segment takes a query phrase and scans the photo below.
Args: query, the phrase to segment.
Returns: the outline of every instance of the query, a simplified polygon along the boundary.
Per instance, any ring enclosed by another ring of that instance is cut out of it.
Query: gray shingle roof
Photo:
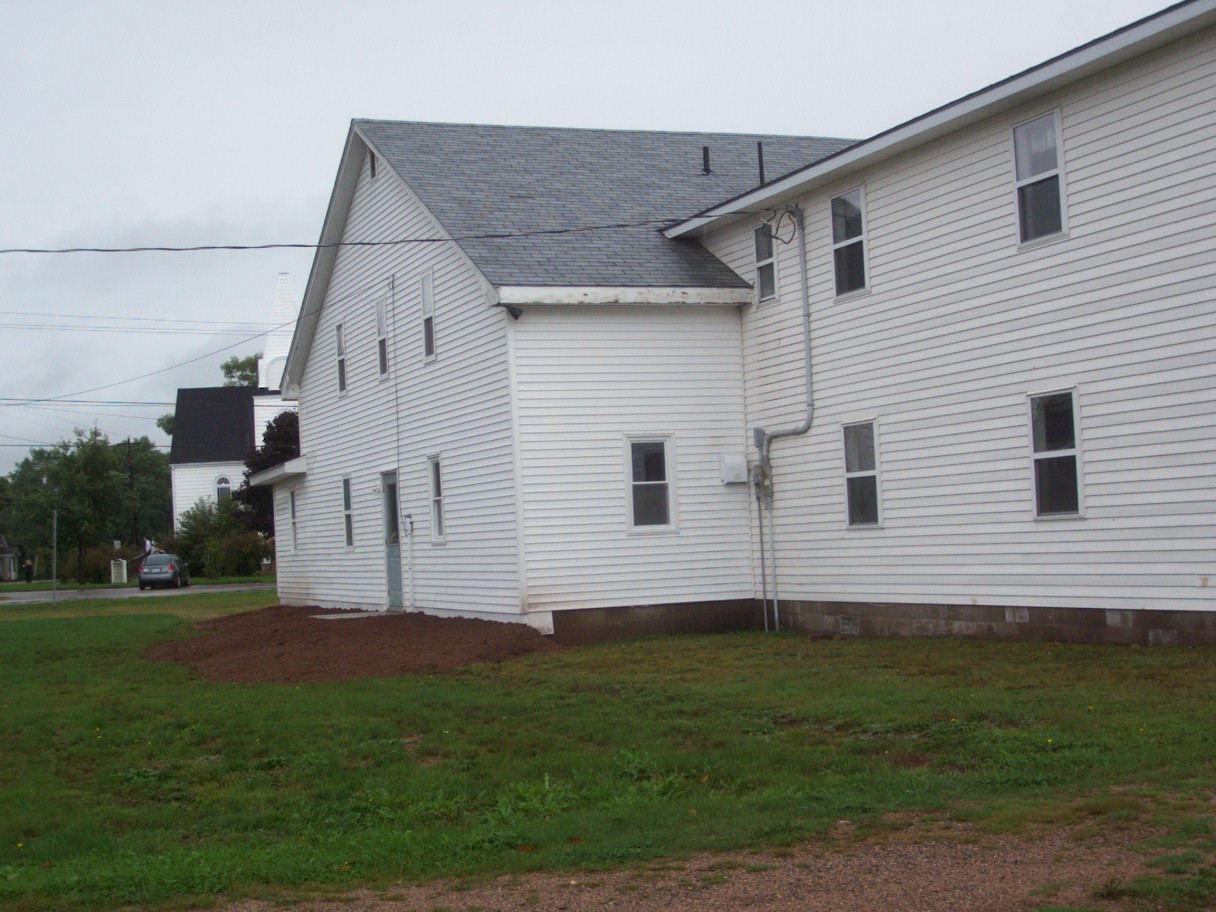
[[[763,142],[766,178],[773,179],[853,144],[850,140],[762,135],[593,130],[355,120],[355,127],[418,196],[494,285],[665,287],[743,287],[748,285],[695,241],[665,239],[659,228],[758,186],[757,142]],[[628,227],[494,239],[470,237],[501,232],[544,232],[623,223]],[[702,174],[704,146],[709,146],[711,174]]]

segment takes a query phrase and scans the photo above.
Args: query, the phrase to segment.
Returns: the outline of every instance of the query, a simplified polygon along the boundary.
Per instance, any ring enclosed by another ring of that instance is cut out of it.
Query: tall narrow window
[[[231,484],[230,479],[226,476],[221,476],[216,479],[215,485],[216,493],[216,503],[231,496]]]
[[[879,524],[879,484],[876,453],[875,425],[872,421],[844,426],[845,473],[849,526],[875,526]]]
[[[1080,513],[1079,452],[1076,430],[1074,396],[1072,391],[1030,397],[1036,512],[1038,516],[1076,515]]]
[[[289,493],[290,540],[290,548],[293,553],[298,551],[298,539],[297,508],[296,491],[292,489]]]
[[[368,154],[369,158],[369,164],[370,178],[374,180],[377,176],[377,157],[375,153],[369,150]]]
[[[1061,172],[1057,115],[1053,112],[1016,127],[1013,132],[1016,186],[1020,237],[1022,243],[1064,232]]]
[[[351,484],[350,478],[344,477],[342,483],[343,518],[345,542],[345,546],[349,548],[353,547],[354,542],[353,537],[353,518]]]
[[[431,535],[433,541],[442,540],[445,536],[444,499],[440,456],[429,457],[429,476],[431,507]]]
[[[345,392],[347,387],[346,372],[346,357],[345,352],[344,329],[343,324],[338,324],[335,328],[335,345],[337,366],[338,384],[338,389],[340,393]]]
[[[659,527],[671,525],[670,490],[667,440],[630,440],[630,458],[631,526],[636,527]]]
[[[766,223],[756,228],[754,233],[755,253],[755,282],[758,300],[762,301],[776,296],[776,272],[774,240],[772,226]]]
[[[424,357],[429,359],[434,357],[436,352],[435,337],[433,287],[433,277],[428,273],[421,278],[421,304]]]
[[[865,226],[863,193],[861,187],[831,199],[831,206],[834,267],[836,296],[867,288],[865,253]]]
[[[387,376],[389,371],[387,325],[386,313],[387,305],[387,294],[376,303],[377,347],[379,373],[381,377]]]

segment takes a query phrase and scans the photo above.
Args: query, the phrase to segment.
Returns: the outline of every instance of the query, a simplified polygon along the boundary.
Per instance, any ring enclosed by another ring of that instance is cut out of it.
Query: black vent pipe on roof
[[[763,145],[762,141],[758,141],[757,144],[758,167],[759,173],[759,183],[762,187],[765,182],[764,160]]]
[[[703,146],[703,164],[702,173],[706,175],[711,174],[710,161],[710,150],[708,145]]]

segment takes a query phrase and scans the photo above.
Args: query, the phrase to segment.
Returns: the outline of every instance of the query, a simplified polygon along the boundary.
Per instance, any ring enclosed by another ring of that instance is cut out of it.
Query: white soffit
[[[299,456],[286,462],[250,476],[249,482],[251,487],[256,486],[270,485],[290,479],[304,476],[307,471],[307,456]]]
[[[600,304],[636,305],[643,304],[666,305],[710,305],[733,306],[749,303],[753,298],[753,290],[749,288],[677,288],[655,287],[500,286],[496,288],[496,297],[498,305],[555,305]]]

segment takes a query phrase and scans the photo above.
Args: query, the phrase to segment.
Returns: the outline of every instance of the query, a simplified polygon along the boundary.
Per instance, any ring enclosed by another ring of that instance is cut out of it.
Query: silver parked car
[[[157,586],[180,588],[189,585],[188,565],[177,555],[165,553],[156,553],[148,556],[143,560],[138,573],[139,590]]]

